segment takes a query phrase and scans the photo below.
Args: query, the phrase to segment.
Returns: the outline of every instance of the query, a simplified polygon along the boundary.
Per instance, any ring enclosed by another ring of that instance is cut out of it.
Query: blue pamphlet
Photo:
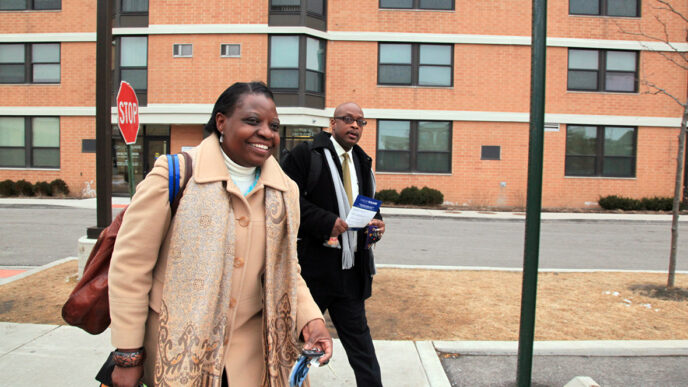
[[[382,201],[361,195],[358,195],[355,200],[353,205],[347,217],[346,222],[350,230],[356,230],[365,227],[374,217],[380,208]]]

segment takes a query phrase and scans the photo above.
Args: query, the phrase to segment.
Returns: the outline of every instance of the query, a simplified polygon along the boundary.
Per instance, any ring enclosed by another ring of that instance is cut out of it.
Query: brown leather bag
[[[126,208],[115,217],[110,225],[101,232],[91,252],[84,268],[83,276],[74,288],[62,309],[62,318],[70,325],[84,329],[88,333],[96,335],[103,332],[110,324],[108,289],[108,272],[117,234],[120,228]],[[192,159],[187,153],[183,152],[185,160],[185,175],[183,183],[179,189],[171,204],[172,214],[174,216],[185,187],[192,174]]]

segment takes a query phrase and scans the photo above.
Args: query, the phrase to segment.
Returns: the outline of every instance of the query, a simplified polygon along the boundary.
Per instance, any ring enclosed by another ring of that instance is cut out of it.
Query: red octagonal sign
[[[139,128],[138,99],[134,90],[128,82],[122,80],[120,86],[117,96],[118,125],[125,142],[128,145],[135,144]]]

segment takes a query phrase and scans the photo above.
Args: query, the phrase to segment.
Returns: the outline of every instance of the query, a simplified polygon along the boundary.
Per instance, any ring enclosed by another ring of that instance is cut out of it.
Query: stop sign
[[[129,83],[125,81],[121,81],[116,101],[118,113],[118,126],[126,144],[128,145],[135,144],[139,128],[138,99],[134,90]]]

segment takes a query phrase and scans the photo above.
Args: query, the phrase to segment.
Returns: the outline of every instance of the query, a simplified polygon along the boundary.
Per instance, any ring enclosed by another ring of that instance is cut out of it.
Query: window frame
[[[419,10],[442,11],[455,11],[455,5],[456,1],[454,0],[451,1],[451,8],[437,8],[421,7],[421,0],[412,0],[412,4],[411,7],[386,7],[381,4],[383,0],[379,0],[378,5],[379,9],[383,9],[406,10]]]
[[[36,8],[36,5],[34,0],[26,0],[24,1],[25,7],[23,8],[7,9],[0,9],[0,12],[24,11],[51,11],[62,10],[61,5],[62,7],[62,2],[63,1],[59,0],[59,4],[57,8]]]
[[[636,16],[626,16],[608,15],[608,0],[598,0],[598,5],[599,13],[595,14],[583,13],[573,13],[571,10],[571,2],[574,0],[569,0],[569,7],[568,11],[569,15],[574,16],[591,16],[608,17],[635,18],[639,18],[642,16],[641,13],[642,6],[641,1],[643,0],[637,0],[636,5]]]
[[[193,44],[191,43],[174,43],[173,46],[173,57],[176,58],[189,58],[193,57]],[[188,47],[187,46],[191,48],[191,53],[187,55],[183,54],[184,48],[184,47]]]
[[[221,43],[220,46],[220,57],[223,58],[240,58],[241,56],[241,44],[239,43]],[[228,47],[231,46],[237,46],[239,49],[239,54],[237,55],[228,55],[230,54],[225,55],[224,52],[224,47]]]
[[[267,84],[273,91],[284,92],[302,92],[311,95],[324,96],[326,92],[326,78],[327,74],[326,59],[324,62],[322,71],[311,70],[307,68],[307,39],[310,38],[315,40],[322,44],[324,52],[324,58],[327,58],[327,41],[313,36],[300,34],[274,34],[269,36],[268,47],[268,65]],[[273,37],[289,37],[287,36],[298,37],[298,62],[297,67],[272,67],[272,51]],[[272,77],[272,70],[296,70],[298,75],[297,83],[298,87],[294,88],[275,87],[271,85]],[[318,73],[322,78],[322,91],[313,91],[306,88],[306,72],[311,72]]]
[[[0,66],[7,65],[24,65],[24,77],[22,81],[18,82],[0,82],[0,84],[43,84],[47,85],[56,84],[61,84],[61,42],[34,42],[30,43],[0,43],[0,46],[9,45],[24,45],[24,62],[8,63],[0,63]],[[59,79],[56,81],[33,81],[34,75],[34,64],[58,64],[60,69],[59,74]],[[56,45],[58,49],[58,57],[57,62],[34,62],[33,55],[33,45],[43,45],[45,44],[52,45]]]
[[[620,93],[638,93],[639,89],[639,77],[640,51],[632,50],[617,50],[586,48],[573,48],[569,47],[567,53],[567,91],[597,92]],[[631,73],[631,71],[621,71],[617,70],[611,71],[607,71],[607,52],[620,52],[635,53],[635,71],[632,72],[634,76],[634,91],[607,90],[606,79],[607,72],[620,73]],[[598,55],[598,66],[597,70],[585,69],[570,69],[570,59],[572,51],[597,51]],[[595,72],[598,74],[596,88],[594,89],[572,88],[569,84],[569,74],[572,70],[575,71]]]
[[[453,88],[454,74],[454,48],[455,44],[431,43],[415,43],[393,42],[378,42],[377,63],[377,86],[400,86],[419,87],[442,88]],[[410,64],[381,63],[381,45],[411,45],[411,60]],[[421,46],[444,46],[450,48],[450,65],[420,64],[420,51]],[[381,83],[380,78],[381,71],[382,66],[387,66],[390,65],[399,65],[410,66],[411,70],[411,78],[410,83]],[[420,71],[420,67],[448,67],[450,77],[448,85],[428,85],[419,83]]]
[[[564,160],[564,177],[581,177],[604,178],[637,178],[637,148],[638,126],[616,125],[596,125],[574,124],[568,124],[566,128],[566,138]],[[604,147],[606,128],[624,128],[633,130],[633,156],[605,156]],[[595,146],[595,156],[577,155],[569,154],[568,134],[571,127],[592,127],[596,128]],[[605,158],[620,158],[629,159],[631,163],[631,176],[608,175],[604,174],[604,162]],[[567,167],[570,158],[575,157],[595,157],[593,174],[568,174]]]
[[[449,120],[415,120],[393,119],[378,119],[376,126],[376,147],[375,168],[376,172],[407,174],[452,174],[453,143],[453,121]],[[418,151],[419,140],[418,136],[419,132],[419,122],[449,123],[448,151]],[[404,122],[409,122],[409,147],[408,151],[392,150],[380,150],[380,123],[385,121]],[[433,172],[419,170],[418,165],[418,153],[431,154],[448,154],[448,170]],[[380,155],[385,152],[396,153],[409,153],[409,170],[389,170],[381,169],[380,162],[381,158]]]
[[[0,146],[0,152],[6,149],[24,149],[24,165],[0,165],[0,168],[5,169],[13,168],[22,169],[60,169],[61,165],[61,121],[59,116],[20,116],[24,121],[24,146]],[[33,118],[53,118],[57,119],[58,143],[56,147],[41,147],[33,145]],[[33,157],[35,148],[57,150],[58,154],[58,160],[57,165],[51,166],[40,166],[34,165]],[[17,116],[8,116],[0,116],[0,118],[9,118],[7,117],[17,118]]]

